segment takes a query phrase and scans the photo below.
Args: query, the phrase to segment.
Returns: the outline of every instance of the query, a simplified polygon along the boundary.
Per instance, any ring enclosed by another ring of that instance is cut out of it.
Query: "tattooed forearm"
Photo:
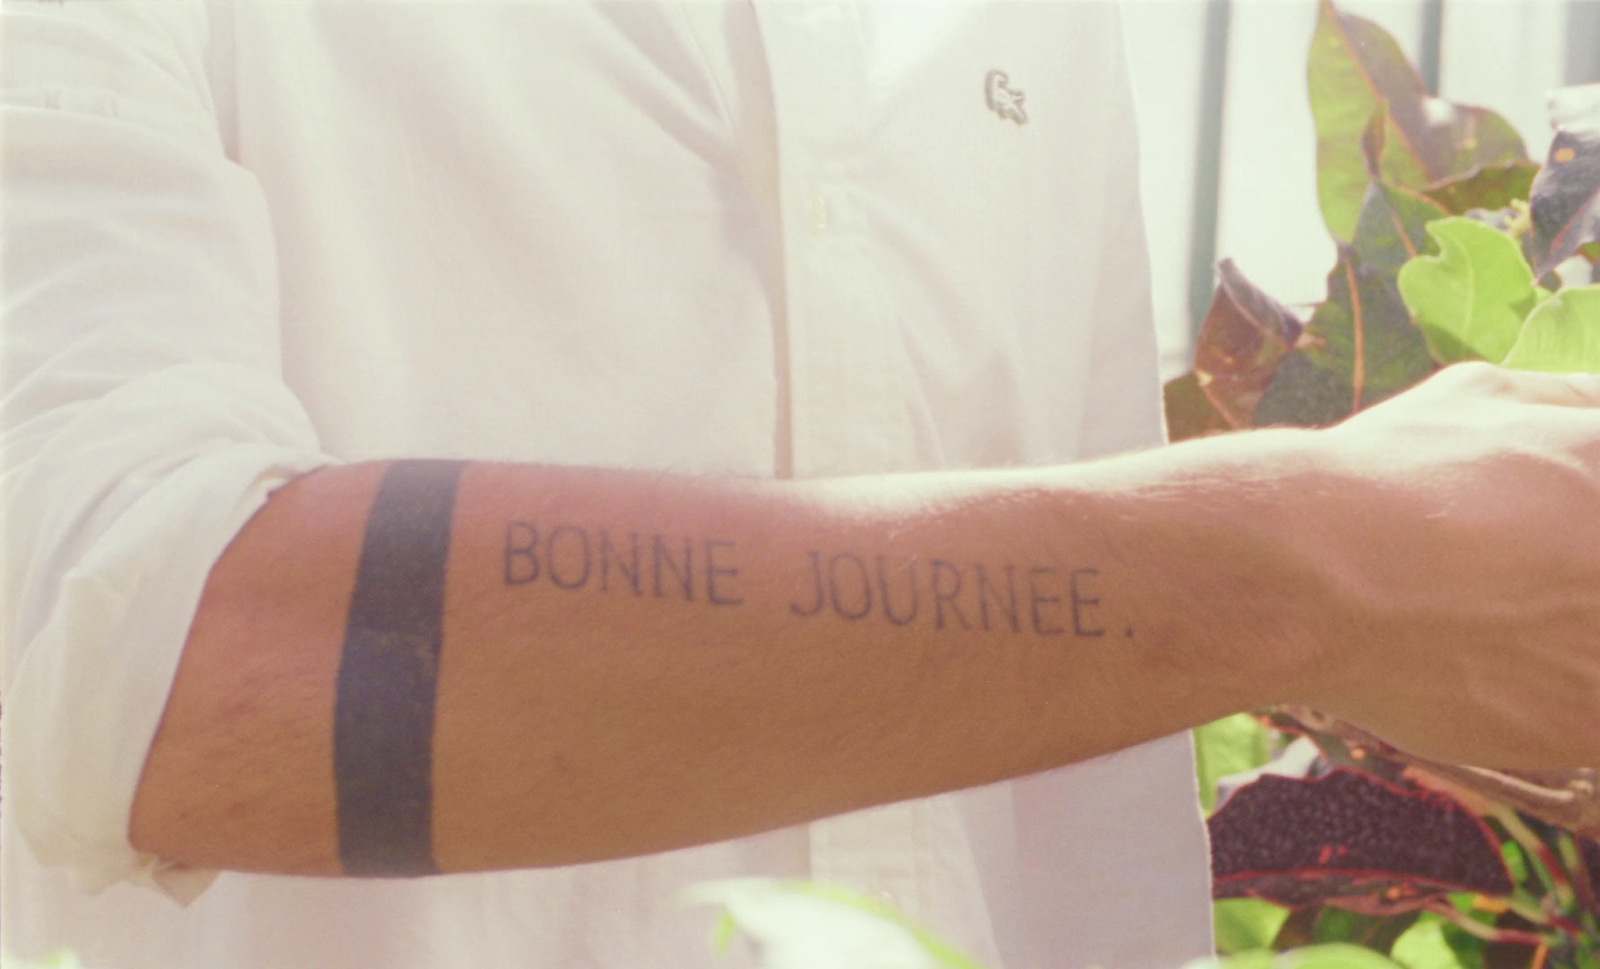
[[[437,872],[432,852],[432,748],[438,664],[442,637],[445,578],[457,481],[463,464],[444,461],[401,461],[386,469],[367,521],[336,682],[334,760],[340,861],[347,874],[358,876],[410,876]]]
[[[487,550],[498,558],[498,586],[520,595],[541,590],[693,604],[698,608],[759,607],[784,622],[874,622],[917,630],[1086,638],[1106,637],[1115,611],[1103,603],[1102,573],[1098,568],[818,549],[796,550],[760,571],[741,559],[742,544],[727,538],[518,518],[509,521]],[[398,461],[384,471],[365,527],[336,679],[333,749],[339,859],[346,874],[357,876],[410,876],[437,873],[433,839],[433,745],[446,587],[461,461]]]

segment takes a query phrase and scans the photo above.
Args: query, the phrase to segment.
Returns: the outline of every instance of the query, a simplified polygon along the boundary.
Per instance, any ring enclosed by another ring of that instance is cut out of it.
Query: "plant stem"
[[[1562,910],[1569,911],[1574,908],[1576,899],[1572,885],[1564,876],[1565,870],[1546,843],[1527,826],[1512,808],[1501,806],[1495,810],[1494,817],[1506,830],[1530,854],[1530,860],[1537,861]]]
[[[1485,941],[1495,943],[1515,943],[1532,946],[1541,946],[1545,944],[1545,938],[1538,933],[1522,930],[1501,928],[1485,924],[1462,913],[1449,903],[1436,901],[1428,905],[1426,910],[1438,915],[1470,934]]]

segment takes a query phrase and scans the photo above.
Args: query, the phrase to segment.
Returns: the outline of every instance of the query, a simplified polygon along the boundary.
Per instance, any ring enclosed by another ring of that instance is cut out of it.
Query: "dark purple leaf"
[[[1313,427],[1332,426],[1352,414],[1352,391],[1347,376],[1318,365],[1304,352],[1297,350],[1286,357],[1277,370],[1255,413],[1254,426],[1260,427],[1286,425]]]
[[[1481,961],[1484,969],[1556,969],[1561,966],[1575,966],[1569,961],[1561,958],[1558,954],[1547,951],[1550,947],[1531,942],[1501,941],[1486,942],[1481,949]],[[1514,932],[1539,938],[1539,926],[1510,911],[1500,913],[1494,924],[1496,930],[1502,932]]]
[[[1455,891],[1469,891],[1504,896],[1513,890],[1512,880],[1499,853],[1497,839],[1483,821],[1449,797],[1429,791],[1406,788],[1341,767],[1316,780],[1266,776],[1232,794],[1209,819],[1215,897],[1257,897],[1293,907],[1327,903],[1374,915],[1411,911]]]
[[[1468,209],[1462,216],[1482,223],[1503,232],[1510,234],[1519,214],[1515,208],[1507,207],[1493,210],[1485,209]]]
[[[1600,238],[1600,208],[1596,201],[1600,196],[1600,126],[1562,127],[1555,134],[1545,166],[1532,183],[1530,197],[1532,227],[1527,244],[1531,263],[1536,277],[1543,276],[1587,243]]]
[[[1580,837],[1577,841],[1585,871],[1581,874],[1586,875],[1594,897],[1600,900],[1600,843],[1590,839]]]
[[[1293,345],[1303,326],[1299,318],[1248,281],[1230,259],[1218,264],[1219,282],[1196,344],[1195,373],[1199,387],[1232,428],[1249,427],[1258,403],[1277,366]]]

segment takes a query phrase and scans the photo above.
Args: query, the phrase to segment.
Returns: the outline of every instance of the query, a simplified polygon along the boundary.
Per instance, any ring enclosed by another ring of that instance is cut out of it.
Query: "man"
[[[705,960],[704,922],[672,906],[694,880],[747,873],[814,878],[881,894],[994,966],[1173,966],[1208,946],[1205,852],[1183,727],[1273,700],[1313,701],[1431,755],[1496,764],[1593,761],[1600,675],[1600,393],[1593,381],[1465,369],[1330,433],[1272,432],[1079,465],[1067,463],[1160,442],[1131,117],[1114,6],[798,3],[752,4],[22,4],[6,8],[6,718],[6,933],[22,955],[69,943],[92,965],[679,966]],[[33,858],[95,887],[140,880],[194,903],[185,911],[122,885],[88,899]]]

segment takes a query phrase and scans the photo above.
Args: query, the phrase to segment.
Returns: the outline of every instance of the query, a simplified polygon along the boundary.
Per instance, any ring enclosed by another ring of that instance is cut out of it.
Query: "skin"
[[[569,864],[697,844],[1057,767],[1270,702],[1304,702],[1346,717],[1414,752],[1441,760],[1519,767],[1600,764],[1600,378],[1521,374],[1464,364],[1329,431],[1274,430],[1226,436],[1104,461],[1051,469],[783,482],[472,463],[441,475],[374,463],[316,471],[278,490],[212,570],[133,808],[133,845],[194,867],[315,874],[412,874]],[[341,662],[363,671],[359,641],[390,642],[369,627],[412,622],[430,599],[396,576],[426,557],[404,545],[431,500],[449,540],[438,569],[437,641],[394,653],[426,674],[386,693],[373,685],[389,673],[340,677]],[[403,800],[411,820],[362,843],[350,831],[378,831]],[[421,504],[373,502],[385,480],[394,483]]]

